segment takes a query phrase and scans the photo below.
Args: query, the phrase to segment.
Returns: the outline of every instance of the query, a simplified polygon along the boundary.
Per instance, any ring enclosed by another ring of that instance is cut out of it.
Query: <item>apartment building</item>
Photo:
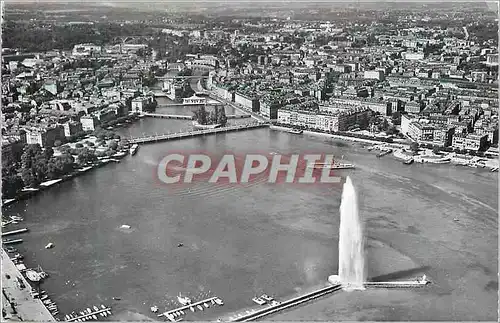
[[[462,134],[461,134],[457,134],[453,136],[452,145],[453,148],[469,150],[476,151],[484,149],[487,145],[488,137],[487,135]]]

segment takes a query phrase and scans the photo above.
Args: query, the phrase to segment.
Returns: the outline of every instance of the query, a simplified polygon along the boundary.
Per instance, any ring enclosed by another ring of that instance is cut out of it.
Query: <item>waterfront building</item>
[[[234,98],[234,102],[241,105],[245,108],[250,110],[253,112],[259,112],[260,108],[259,103],[259,101],[257,97],[246,94],[244,94],[240,92],[236,92]]]
[[[42,126],[31,127],[25,127],[24,129],[26,132],[26,144],[38,144],[42,147],[53,147],[55,140],[62,140],[65,138],[64,129],[63,127],[58,125],[56,126]]]
[[[433,141],[434,131],[434,126],[417,121],[413,121],[415,122],[411,122],[408,126],[407,135],[414,140],[419,141],[424,141],[426,142]]]
[[[280,106],[281,105],[277,102],[270,99],[261,98],[259,101],[260,101],[260,113],[265,117],[272,120],[277,119],[278,114],[278,110]]]
[[[462,134],[461,134],[457,134],[453,136],[452,147],[458,149],[476,151],[484,149],[487,145],[488,137],[487,135]]]
[[[64,131],[64,135],[67,137],[69,137],[78,133],[80,133],[84,130],[83,129],[81,122],[72,121],[68,121],[63,124]]]
[[[80,120],[82,127],[83,131],[94,131],[99,123],[99,121],[95,116],[91,115],[81,116]]]
[[[336,108],[324,109],[321,111],[318,109],[298,109],[285,106],[285,107],[278,109],[278,123],[285,125],[304,127],[312,129],[317,129],[325,131],[332,131],[336,132],[341,131],[346,131],[355,126],[362,126],[367,123],[371,112],[367,107],[357,107],[346,109]]]
[[[108,122],[115,119],[116,119],[117,115],[115,111],[112,109],[107,109],[109,108],[102,110],[94,113],[101,124],[102,123]]]
[[[134,112],[141,113],[147,111],[150,106],[153,102],[154,98],[151,96],[147,97],[138,97],[133,99],[131,103],[131,111]]]

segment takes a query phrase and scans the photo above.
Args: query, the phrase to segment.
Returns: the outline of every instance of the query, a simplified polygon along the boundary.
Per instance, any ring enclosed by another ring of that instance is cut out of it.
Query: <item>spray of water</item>
[[[347,177],[345,184],[344,183],[340,211],[340,226],[339,249],[339,278],[345,290],[360,290],[364,289],[363,281],[366,281],[365,265],[364,244],[363,227],[359,217],[357,195],[350,177]]]

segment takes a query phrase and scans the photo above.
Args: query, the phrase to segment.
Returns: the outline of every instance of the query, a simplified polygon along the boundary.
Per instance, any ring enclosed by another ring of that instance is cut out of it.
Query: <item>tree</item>
[[[115,141],[111,141],[108,145],[108,147],[112,150],[116,150],[118,146],[118,143]]]
[[[81,165],[97,160],[97,158],[93,152],[87,148],[83,148],[78,154],[77,156],[78,158],[78,163]]]
[[[47,147],[44,151],[44,157],[47,159],[51,158],[53,156],[54,152],[52,148],[51,147]]]
[[[33,173],[32,169],[24,168],[26,169],[22,169],[21,176],[21,178],[25,186],[30,187],[35,187],[39,185],[41,183],[39,182],[38,182],[36,177]]]
[[[389,124],[387,120],[387,119],[384,118],[382,123],[381,127],[383,131],[387,131],[388,127],[389,129]]]
[[[55,140],[54,143],[54,147],[58,147],[62,145],[62,144],[61,140]]]
[[[225,113],[225,109],[222,105],[222,107],[218,108],[218,116],[217,123],[224,127],[227,123],[227,117]]]
[[[12,198],[16,196],[23,188],[24,185],[22,180],[20,176],[16,175],[10,175],[8,176],[2,176],[2,195],[7,198]]]
[[[410,145],[411,152],[412,150],[414,153],[418,152],[419,148],[419,144],[416,142],[412,142]]]

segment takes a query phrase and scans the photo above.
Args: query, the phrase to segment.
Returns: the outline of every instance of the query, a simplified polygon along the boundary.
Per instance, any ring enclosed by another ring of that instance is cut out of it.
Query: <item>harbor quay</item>
[[[55,319],[47,308],[45,307],[40,299],[32,297],[30,291],[30,285],[2,247],[1,255],[2,269],[2,299],[3,309],[7,315],[5,318],[17,319],[18,320],[36,322],[55,322]],[[22,289],[18,280],[21,280],[24,287]]]

